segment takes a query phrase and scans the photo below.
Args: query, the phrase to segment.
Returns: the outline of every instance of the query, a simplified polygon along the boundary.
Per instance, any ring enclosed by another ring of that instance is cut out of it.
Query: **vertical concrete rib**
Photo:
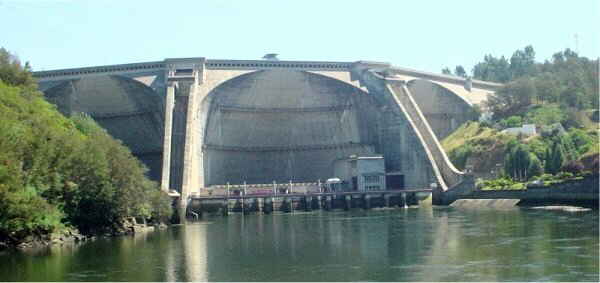
[[[194,151],[195,149],[195,125],[197,109],[196,94],[197,85],[195,81],[190,87],[188,98],[187,116],[185,129],[184,154],[182,185],[181,191],[182,201],[187,198],[193,189],[197,186],[197,182],[194,182],[192,175],[195,169]]]
[[[165,104],[165,124],[164,129],[163,152],[162,172],[161,185],[161,190],[162,190],[168,193],[169,189],[170,179],[171,148],[171,141],[173,117],[173,113],[175,90],[175,82],[168,82],[167,89]]]

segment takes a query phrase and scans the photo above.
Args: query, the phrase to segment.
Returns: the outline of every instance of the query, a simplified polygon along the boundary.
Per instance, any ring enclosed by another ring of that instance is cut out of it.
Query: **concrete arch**
[[[250,71],[238,70],[208,70],[201,88],[201,100],[195,117],[203,127],[208,124],[209,117],[207,116],[212,99],[216,96],[215,91],[232,80],[269,70],[254,70]],[[359,86],[358,81],[351,81],[350,76],[350,72],[338,72],[316,71],[296,71],[334,80],[354,89],[358,92],[368,95],[368,90],[364,87]],[[201,134],[203,143],[206,135],[206,130],[204,127]],[[377,102],[379,100],[373,100]]]
[[[376,113],[377,105],[368,93],[344,81],[311,72],[291,70],[262,70],[239,75],[221,83],[210,91],[203,100],[198,110],[196,134],[203,137],[197,141],[202,143],[203,172],[206,185],[247,182],[251,183],[299,181],[314,181],[331,177],[332,160],[355,154],[374,154],[377,147]],[[251,174],[258,169],[262,174]]]
[[[473,104],[467,99],[441,83],[423,79],[414,79],[407,82],[407,87],[413,95],[413,97],[439,140],[443,139],[455,130],[465,122],[478,118],[473,110]]]
[[[163,126],[164,128],[163,113],[164,103],[162,97],[148,86],[133,79],[116,75],[100,75],[84,77],[79,79],[64,81],[44,91],[47,100],[56,105],[59,111],[68,116],[77,113],[87,113],[113,137],[122,141],[131,151],[137,157],[150,169],[149,176],[155,180],[159,180],[160,176],[162,154]]]

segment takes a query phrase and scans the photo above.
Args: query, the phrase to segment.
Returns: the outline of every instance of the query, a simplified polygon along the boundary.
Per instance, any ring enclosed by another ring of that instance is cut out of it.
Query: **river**
[[[599,282],[599,211],[574,212],[527,209],[466,209],[447,207],[416,207],[404,209],[377,211],[360,210],[266,215],[231,215],[227,217],[208,217],[200,221],[159,231],[117,238],[104,238],[84,243],[25,252],[5,252],[0,255],[0,281],[594,281]]]

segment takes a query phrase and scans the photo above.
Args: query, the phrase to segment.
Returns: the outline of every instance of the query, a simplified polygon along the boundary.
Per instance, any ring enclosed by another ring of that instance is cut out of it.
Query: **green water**
[[[200,222],[135,236],[96,240],[82,244],[27,252],[0,253],[0,281],[599,281],[599,211],[571,212],[524,209],[498,210],[477,210],[423,207],[386,211],[316,212],[273,215],[256,215],[207,218]]]

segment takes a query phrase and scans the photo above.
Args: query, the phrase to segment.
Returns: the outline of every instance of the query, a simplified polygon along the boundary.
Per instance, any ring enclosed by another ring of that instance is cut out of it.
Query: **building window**
[[[367,191],[376,191],[380,190],[380,186],[366,186],[365,189]]]
[[[366,175],[368,176],[364,176],[364,179],[365,183],[377,183],[377,185],[380,181],[379,175]]]

